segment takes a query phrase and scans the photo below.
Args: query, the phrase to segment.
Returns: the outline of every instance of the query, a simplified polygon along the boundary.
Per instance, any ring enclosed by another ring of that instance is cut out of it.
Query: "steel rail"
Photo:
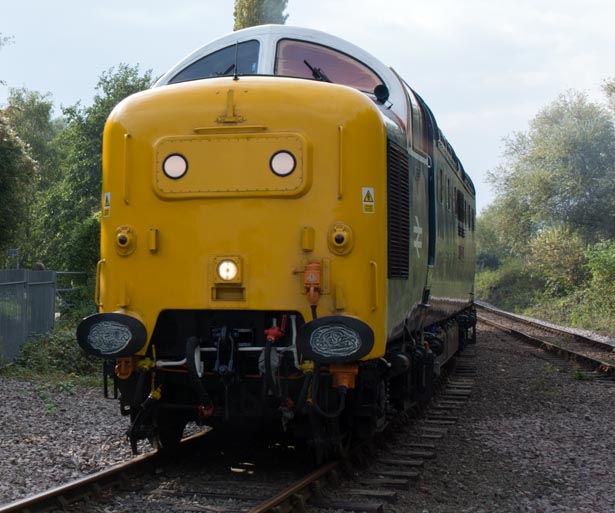
[[[583,343],[590,344],[605,350],[615,350],[615,342],[608,342],[586,335],[581,334],[576,330],[560,326],[556,326],[551,323],[544,322],[536,319],[532,319],[499,309],[487,303],[479,301],[475,301],[475,306],[480,310],[484,310],[492,314],[519,322],[524,324],[533,326],[562,336],[573,337],[575,341]]]
[[[249,510],[249,513],[282,513],[296,510],[301,511],[305,511],[305,503],[316,493],[315,490],[319,487],[314,484],[332,475],[341,463],[341,461],[337,460],[324,465],[298,481],[276,495],[262,502]]]
[[[479,315],[479,320],[484,323],[492,326],[536,347],[566,356],[571,359],[585,364],[600,372],[611,376],[615,375],[615,365],[589,356],[579,352],[528,334]],[[491,313],[507,318],[512,318],[516,321],[524,324],[542,328],[546,330],[564,335],[572,334],[566,330],[562,330],[549,326],[543,326],[538,322],[528,320],[510,313],[491,308],[487,308]],[[611,349],[614,347],[605,345]],[[591,343],[594,340],[589,339]],[[479,305],[482,309],[484,306]]]
[[[92,496],[99,496],[101,491],[112,486],[124,477],[127,472],[140,470],[154,463],[159,457],[158,452],[152,452],[132,459],[95,473],[65,484],[5,505],[0,505],[0,513],[27,512],[33,513],[58,509],[65,509],[69,505],[80,500],[87,500]]]
[[[0,513],[12,513],[16,512],[35,513],[51,511],[60,509],[67,510],[71,505],[80,501],[86,502],[100,496],[103,490],[120,485],[122,481],[127,481],[127,473],[142,473],[154,470],[154,464],[165,459],[157,450],[134,458],[130,460],[59,486],[5,505],[0,505]],[[337,460],[324,465],[275,495],[252,508],[249,513],[280,513],[294,511],[304,511],[306,502],[319,492],[321,480],[333,477],[341,461]],[[182,446],[202,436],[207,433],[198,433],[183,440]]]

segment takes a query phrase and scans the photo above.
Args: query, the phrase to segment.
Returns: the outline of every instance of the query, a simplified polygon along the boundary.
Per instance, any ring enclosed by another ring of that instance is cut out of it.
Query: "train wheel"
[[[381,379],[378,383],[376,391],[376,410],[377,412],[375,420],[375,432],[381,432],[387,427],[388,423],[387,413],[389,405],[388,395],[388,383],[385,379]]]
[[[349,453],[350,448],[352,444],[352,434],[350,430],[345,427],[345,424],[340,417],[332,418],[325,418],[312,412],[311,416],[312,438],[308,445],[314,462],[319,465],[331,459],[341,459],[346,457]]]
[[[343,459],[349,456],[352,445],[352,433],[349,429],[339,434],[339,437],[334,446],[334,456],[338,459]]]
[[[165,452],[175,450],[180,444],[187,421],[183,415],[173,411],[165,412],[164,411],[159,413],[157,420],[157,428],[152,441],[152,445],[156,448]]]

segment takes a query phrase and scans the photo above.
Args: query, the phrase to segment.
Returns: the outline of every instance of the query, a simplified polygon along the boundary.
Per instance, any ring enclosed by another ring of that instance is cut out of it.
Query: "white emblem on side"
[[[413,233],[415,234],[415,238],[413,244],[415,248],[417,253],[417,257],[420,257],[420,249],[422,249],[423,244],[422,240],[423,230],[420,224],[417,216],[415,216],[415,225],[413,228]]]

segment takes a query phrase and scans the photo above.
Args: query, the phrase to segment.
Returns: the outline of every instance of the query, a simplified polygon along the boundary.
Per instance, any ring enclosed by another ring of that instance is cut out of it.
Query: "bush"
[[[476,275],[476,298],[488,302],[502,309],[514,312],[518,312],[526,308],[536,301],[537,296],[541,294],[545,283],[531,274],[521,259],[509,259],[504,262],[503,266],[495,270],[483,270]]]
[[[586,251],[587,264],[591,274],[591,287],[612,295],[615,291],[615,241],[609,240],[594,245]]]
[[[26,342],[12,366],[3,369],[3,373],[20,378],[47,381],[74,381],[93,385],[99,383],[101,374],[101,361],[85,354],[76,341],[75,329],[73,325],[69,328],[57,329],[51,332],[30,337]]]
[[[528,268],[535,274],[545,281],[545,293],[557,297],[563,297],[582,287],[587,280],[588,276],[586,264],[587,260],[584,245],[578,235],[565,226],[558,226],[543,230],[532,239],[529,244],[530,253],[528,257]]]

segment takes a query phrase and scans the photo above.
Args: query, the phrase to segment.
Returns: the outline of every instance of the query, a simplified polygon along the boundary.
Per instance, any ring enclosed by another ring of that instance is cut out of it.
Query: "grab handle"
[[[102,269],[102,265],[107,262],[104,258],[98,261],[96,268],[96,273],[95,296],[95,303],[97,307],[102,307],[103,304],[100,298],[100,285]]]

